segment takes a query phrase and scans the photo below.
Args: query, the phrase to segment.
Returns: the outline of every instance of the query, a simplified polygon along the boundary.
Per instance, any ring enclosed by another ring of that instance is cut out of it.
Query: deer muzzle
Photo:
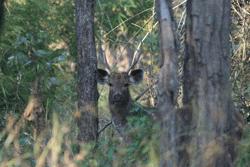
[[[129,100],[129,95],[128,95],[125,93],[122,94],[120,91],[119,93],[111,94],[110,95],[109,100],[110,104],[115,105],[121,105],[119,106],[123,105],[121,106],[128,104]]]

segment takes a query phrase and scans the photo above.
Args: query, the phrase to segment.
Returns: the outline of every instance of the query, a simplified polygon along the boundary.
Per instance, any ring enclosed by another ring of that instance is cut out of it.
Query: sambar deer
[[[107,63],[106,54],[105,56],[103,55],[104,59],[104,63],[107,67],[107,69],[106,70],[102,69],[98,69],[98,83],[101,84],[105,84],[109,85],[109,107],[111,114],[112,123],[114,126],[119,135],[126,141],[128,139],[125,131],[127,127],[128,119],[129,116],[134,115],[129,111],[131,111],[133,102],[129,91],[129,86],[133,84],[139,84],[143,79],[143,75],[144,73],[142,69],[137,69],[133,70],[134,67],[137,63],[140,57],[134,58],[136,57],[134,54],[133,59],[131,65],[126,72],[110,72],[111,70],[109,63]]]
[[[136,84],[140,83],[143,79],[143,70],[139,69],[128,71],[130,72],[110,73],[109,71],[101,69],[98,69],[98,82],[101,84],[108,84],[109,86],[109,106],[112,118],[112,122],[115,128],[121,136],[122,138],[126,138],[125,131],[125,130],[127,126],[127,118],[131,115],[130,111],[132,107],[132,99],[129,90],[129,86],[132,84]]]

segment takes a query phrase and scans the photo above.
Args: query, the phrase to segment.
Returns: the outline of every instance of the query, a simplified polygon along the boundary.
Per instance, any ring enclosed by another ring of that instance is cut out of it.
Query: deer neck
[[[110,103],[109,105],[112,118],[112,120],[114,124],[117,128],[124,126],[126,126],[127,120],[128,115],[129,117],[129,113],[132,107],[132,100],[130,96],[129,96],[128,100],[120,103]]]

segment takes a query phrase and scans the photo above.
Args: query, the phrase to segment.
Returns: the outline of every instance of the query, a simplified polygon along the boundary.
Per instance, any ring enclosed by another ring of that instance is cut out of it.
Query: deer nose
[[[115,101],[121,101],[122,99],[122,94],[120,93],[116,93],[118,94],[115,94],[113,98],[114,98]]]

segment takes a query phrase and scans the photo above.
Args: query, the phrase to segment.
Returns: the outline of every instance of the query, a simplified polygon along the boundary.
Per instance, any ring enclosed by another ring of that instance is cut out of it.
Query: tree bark
[[[167,0],[157,0],[158,16],[159,21],[160,25],[160,46],[161,50],[162,62],[159,76],[158,89],[158,96],[159,98],[158,109],[161,116],[161,124],[160,157],[160,166],[165,167],[174,167],[178,166],[178,161],[179,157],[177,148],[178,142],[177,137],[178,139],[178,120],[176,106],[176,99],[178,92],[177,67],[177,61],[176,44],[173,26],[174,21],[173,20],[171,14],[170,2]]]
[[[231,92],[231,86],[229,81],[230,71],[230,45],[229,38],[231,19],[230,13],[231,3],[229,0],[208,0],[204,1],[196,0],[188,0],[187,4],[186,47],[184,62],[184,92],[183,103],[188,113],[192,113],[192,122],[191,124],[192,130],[190,129],[191,138],[190,143],[185,143],[187,144],[190,157],[190,166],[217,167],[222,167],[233,166],[234,156],[234,150],[233,135],[233,126],[237,125],[237,120],[234,119],[235,111],[232,105]]]
[[[97,61],[95,44],[94,31],[94,10],[95,0],[75,0],[76,8],[76,16],[77,38],[77,50],[78,58],[77,73],[78,71],[77,80],[78,106],[78,110],[76,116],[77,123],[79,129],[78,140],[83,142],[87,142],[96,140],[98,136],[98,115],[97,104],[98,96],[96,76],[97,76]]]

